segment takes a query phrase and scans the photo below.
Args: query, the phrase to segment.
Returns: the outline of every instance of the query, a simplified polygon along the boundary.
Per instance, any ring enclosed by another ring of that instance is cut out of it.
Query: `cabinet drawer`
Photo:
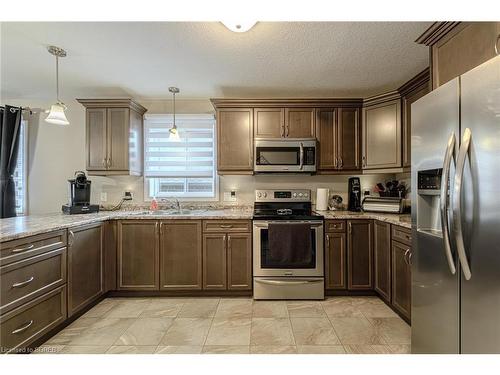
[[[59,230],[61,231],[56,231],[9,241],[1,243],[0,248],[0,266],[15,262],[59,248],[66,246],[67,241],[66,230]]]
[[[345,232],[345,221],[343,220],[328,220],[324,223],[326,223],[326,227],[325,232]]]
[[[251,232],[251,222],[248,220],[204,220],[203,223],[203,232]]]
[[[392,225],[392,240],[394,240],[402,243],[411,246],[411,230],[406,228],[394,225]]]
[[[0,317],[2,350],[9,352],[15,352],[15,348],[24,348],[59,324],[65,320],[66,316],[66,292],[64,286],[56,289]]]
[[[0,313],[2,314],[29,301],[46,292],[66,282],[66,248],[64,247],[59,249],[4,266],[0,268],[1,293],[0,302]]]

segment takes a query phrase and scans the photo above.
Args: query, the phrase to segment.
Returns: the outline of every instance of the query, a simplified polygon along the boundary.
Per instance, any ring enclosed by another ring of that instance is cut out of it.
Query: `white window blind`
[[[215,120],[213,115],[176,115],[176,124],[178,129],[180,140],[176,141],[169,139],[169,130],[172,126],[174,116],[168,115],[148,115],[145,119],[144,142],[144,162],[145,190],[149,198],[156,197],[214,198],[216,194],[215,149]]]
[[[26,122],[22,119],[21,126],[17,162],[13,177],[15,185],[15,199],[16,215],[27,215],[27,129]]]

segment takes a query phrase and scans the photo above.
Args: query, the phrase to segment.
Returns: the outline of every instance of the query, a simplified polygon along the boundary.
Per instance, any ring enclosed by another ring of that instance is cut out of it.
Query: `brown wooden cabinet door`
[[[124,220],[118,222],[118,290],[159,290],[159,222],[146,220]]]
[[[416,101],[422,97],[429,93],[429,88],[428,83],[424,85],[404,97],[403,98],[403,158],[402,162],[404,167],[411,167],[411,105]]]
[[[202,242],[201,221],[195,220],[177,220],[173,221],[165,221],[160,223],[160,290],[200,290],[202,287]]]
[[[250,233],[227,233],[227,266],[228,290],[252,290],[252,239]]]
[[[126,108],[107,108],[107,121],[108,133],[107,140],[108,170],[113,171],[127,171],[129,167],[129,131],[130,109]]]
[[[337,135],[338,142],[338,147],[337,151],[338,157],[338,168],[344,170],[356,170],[360,169],[360,133],[359,112],[359,108],[338,108],[338,137]]]
[[[285,128],[284,123],[284,108],[254,108],[254,118],[255,116],[254,133],[255,137],[266,138],[279,138],[284,137],[284,132]]]
[[[218,172],[229,172],[227,173],[244,172],[251,173],[253,170],[253,108],[225,108],[217,110],[217,130],[218,140],[217,144],[218,152]]]
[[[68,315],[70,316],[87,306],[91,302],[102,294],[104,285],[103,274],[103,231],[101,223],[69,229],[68,250]]]
[[[337,110],[333,108],[321,108],[316,111],[316,133],[319,143],[319,164],[318,169],[323,170],[337,170],[337,157],[338,153],[337,150],[338,138],[336,122],[337,122],[337,115],[336,117]]]
[[[372,240],[373,234],[373,222],[370,220],[350,220],[347,222],[348,226],[348,289],[355,290],[368,290],[373,289],[373,279],[372,275],[373,261],[373,244]]]
[[[222,233],[203,234],[203,289],[210,290],[227,290],[227,253],[226,248],[227,234]]]
[[[346,275],[346,233],[339,233],[331,232],[325,234],[325,241],[326,247],[325,251],[326,265],[326,289],[337,290],[343,290],[347,288]]]
[[[363,129],[362,133],[363,143],[363,169],[373,169],[396,168],[401,167],[401,156],[402,152],[401,147],[401,101],[398,99],[364,108],[363,113]]]
[[[378,221],[374,221],[374,261],[375,289],[385,301],[390,303],[391,299],[391,229],[390,224]]]
[[[292,138],[315,138],[315,112],[314,108],[285,108],[285,137]]]
[[[411,268],[409,264],[409,256],[411,252],[411,248],[408,246],[392,240],[392,306],[408,319],[411,317]]]
[[[86,111],[86,166],[87,170],[107,170],[106,160],[107,162],[107,128],[106,124],[107,120],[107,112],[105,108],[88,108]]]

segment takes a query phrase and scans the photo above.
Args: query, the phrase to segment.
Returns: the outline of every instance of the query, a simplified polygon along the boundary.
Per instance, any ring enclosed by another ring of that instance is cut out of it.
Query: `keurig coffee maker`
[[[63,213],[70,214],[78,214],[98,212],[99,210],[99,206],[90,204],[91,186],[91,181],[87,179],[85,173],[81,171],[77,171],[75,174],[75,178],[68,180],[69,186],[68,196],[69,200],[68,204],[63,205],[62,208]]]
[[[361,211],[361,192],[360,179],[357,177],[351,177],[348,181],[348,210],[357,212]]]

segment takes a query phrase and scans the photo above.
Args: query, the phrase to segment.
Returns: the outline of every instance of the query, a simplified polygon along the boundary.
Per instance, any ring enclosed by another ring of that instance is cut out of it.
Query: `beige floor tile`
[[[407,345],[400,344],[396,345],[389,345],[389,347],[392,353],[397,354],[411,354],[411,345]]]
[[[202,346],[201,345],[199,346],[158,346],[156,350],[155,354],[200,354],[202,350]]]
[[[230,319],[214,318],[206,341],[205,345],[250,345],[250,340],[251,318],[238,318]]]
[[[299,354],[345,354],[344,346],[340,345],[302,345],[297,347],[297,350]]]
[[[60,352],[65,346],[66,345],[55,345],[45,344],[38,347],[34,350],[32,354],[56,354]]]
[[[379,297],[375,296],[350,296],[345,298],[349,299],[352,304],[355,305],[375,304],[376,305],[384,305],[384,303]]]
[[[256,346],[250,346],[250,353],[253,354],[296,354],[297,352],[297,348],[293,345],[284,346],[272,345],[260,345]]]
[[[330,322],[327,318],[290,318],[294,336],[297,345],[339,345],[340,342]]]
[[[250,318],[252,315],[252,306],[253,300],[246,298],[236,298],[232,299],[221,299],[219,303],[216,311],[215,318]]]
[[[342,343],[342,344],[347,345],[355,344],[362,345],[386,344],[381,335],[379,334],[377,329],[365,318],[356,318],[332,318],[330,319],[337,335]]]
[[[290,317],[312,317],[310,318],[319,317],[324,317],[326,316],[320,302],[316,301],[288,301],[287,306],[288,312]]]
[[[121,345],[117,346],[111,346],[106,353],[107,354],[152,354],[156,351],[156,346],[132,346]]]
[[[288,318],[288,313],[287,306],[285,301],[253,301],[253,318]]]
[[[148,317],[152,318],[157,317],[169,317],[173,318],[177,317],[185,302],[184,300],[180,299],[169,299],[162,298],[158,299],[153,299],[149,305],[144,309],[140,316],[141,317]]]
[[[174,318],[139,318],[115,341],[114,345],[138,346],[151,345],[158,345],[168,329],[172,324]]]
[[[344,345],[345,350],[349,354],[392,354],[392,352],[389,346],[387,345]]]
[[[205,345],[202,350],[202,354],[249,354],[249,346],[241,345]]]
[[[359,306],[359,309],[363,314],[366,318],[384,318],[399,317],[393,310],[383,303],[378,304],[376,303],[366,303]]]
[[[339,298],[332,298],[322,302],[322,306],[326,314],[330,317],[365,317],[359,308],[359,305],[354,304],[349,298],[341,297]]]
[[[269,346],[281,346],[294,345],[295,343],[289,319],[287,318],[252,318],[251,337],[250,345]]]
[[[203,299],[190,299],[185,302],[177,316],[179,318],[208,318],[214,316],[220,299]]]
[[[170,327],[160,342],[160,346],[200,346],[204,344],[211,325],[212,319],[210,318],[175,318]]]
[[[137,318],[148,306],[151,303],[151,299],[131,299],[129,300],[121,300],[107,312],[104,316],[106,318]]]
[[[102,301],[95,306],[93,307],[82,316],[84,318],[95,318],[102,317],[107,313],[114,307],[119,303],[119,301],[111,298],[109,298]]]
[[[94,345],[90,346],[86,345],[81,345],[83,346],[66,346],[58,353],[61,354],[105,354],[109,348],[111,346],[107,345]]]
[[[45,344],[50,345],[66,345],[78,337],[83,333],[87,331],[93,324],[97,323],[101,319],[97,318],[87,318],[81,317],[72,323],[54,336],[48,340]]]
[[[116,318],[101,318],[87,329],[68,343],[68,345],[76,345],[80,346],[95,345],[106,345],[110,346],[131,326],[135,319],[122,318],[124,319]]]
[[[371,318],[367,319],[372,323],[373,326],[377,328],[379,332],[387,343],[388,344],[411,344],[411,330],[410,326],[399,317],[395,317],[393,318]]]

